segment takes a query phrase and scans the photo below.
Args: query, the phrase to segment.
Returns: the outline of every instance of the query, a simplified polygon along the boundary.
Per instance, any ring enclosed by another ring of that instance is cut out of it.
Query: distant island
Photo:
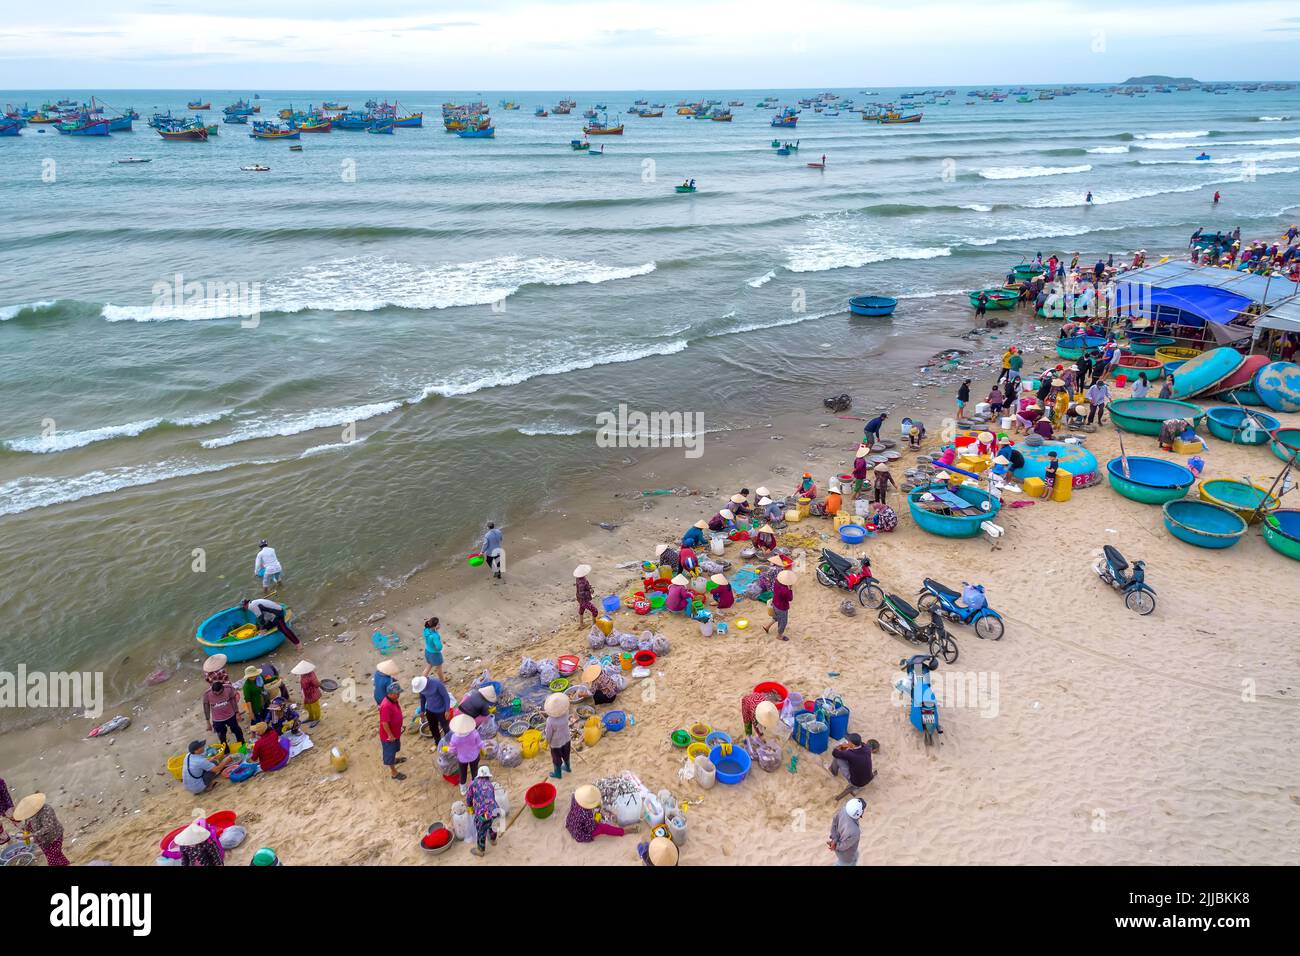
[[[1146,76],[1131,77],[1120,85],[1176,84],[1191,84],[1200,85],[1200,81],[1190,77],[1175,77],[1163,75],[1144,75]]]

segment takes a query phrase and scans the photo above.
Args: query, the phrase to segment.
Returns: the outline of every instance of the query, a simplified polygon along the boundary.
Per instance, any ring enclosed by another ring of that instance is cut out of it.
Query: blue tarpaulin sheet
[[[1135,312],[1154,321],[1200,328],[1206,321],[1224,325],[1239,315],[1253,303],[1249,297],[1222,289],[1198,285],[1183,285],[1173,288],[1160,288],[1142,291],[1123,285],[1118,290],[1118,304],[1123,308],[1131,300]]]

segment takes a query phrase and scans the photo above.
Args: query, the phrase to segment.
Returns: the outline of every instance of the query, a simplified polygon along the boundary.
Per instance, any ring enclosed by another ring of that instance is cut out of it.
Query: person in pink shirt
[[[777,627],[778,636],[783,642],[790,639],[784,634],[788,623],[788,616],[793,597],[792,586],[795,580],[795,576],[793,572],[787,569],[778,573],[773,589],[773,595],[770,605],[772,613],[772,620],[763,628],[767,634],[774,623]]]
[[[720,609],[726,609],[732,607],[735,602],[734,592],[726,576],[719,573],[712,576],[710,580],[718,586],[711,592],[716,606]]]
[[[672,579],[666,596],[665,607],[668,611],[675,613],[681,613],[685,611],[690,602],[688,591],[689,582],[685,576],[679,574]]]
[[[398,702],[401,689],[396,681],[391,681],[387,688],[384,699],[378,708],[379,722],[379,737],[381,744],[383,764],[390,769],[391,780],[405,780],[405,774],[399,772],[396,765],[406,759],[398,756],[401,746],[401,737],[404,721],[402,710]]]

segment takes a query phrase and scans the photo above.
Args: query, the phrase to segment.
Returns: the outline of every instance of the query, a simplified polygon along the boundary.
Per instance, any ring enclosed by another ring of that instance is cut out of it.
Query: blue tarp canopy
[[[1148,318],[1154,322],[1191,327],[1201,327],[1207,322],[1226,324],[1244,312],[1253,303],[1250,297],[1225,290],[1202,285],[1182,285],[1172,288],[1157,288],[1146,290],[1123,284],[1117,290],[1117,303],[1122,309],[1132,305],[1132,315]]]
[[[1171,288],[1193,285],[1221,288],[1248,296],[1254,302],[1266,305],[1274,305],[1300,292],[1300,283],[1293,282],[1281,275],[1261,276],[1245,272],[1206,266],[1194,266],[1187,262],[1169,261],[1122,274],[1117,281],[1119,285],[1145,285],[1154,288]]]

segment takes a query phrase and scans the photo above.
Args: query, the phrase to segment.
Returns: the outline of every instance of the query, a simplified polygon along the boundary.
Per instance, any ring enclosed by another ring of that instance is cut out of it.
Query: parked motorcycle
[[[947,634],[940,615],[934,612],[920,612],[898,596],[891,593],[885,597],[877,618],[877,624],[884,631],[912,643],[926,646],[931,656],[940,656],[949,665],[958,659],[958,649],[955,641]],[[924,622],[919,619],[922,613],[929,619]]]
[[[918,599],[918,608],[932,612],[936,610],[950,621],[972,626],[981,639],[1000,640],[1004,632],[1004,624],[999,614],[987,606],[983,586],[963,582],[963,592],[959,593],[930,578],[925,578]]]
[[[827,587],[844,589],[855,593],[860,604],[866,608],[875,609],[880,607],[884,599],[883,590],[872,576],[869,558],[863,556],[856,562],[828,549],[823,549],[816,574],[818,582]]]
[[[939,724],[938,702],[931,686],[930,673],[938,667],[938,660],[932,655],[917,655],[900,661],[900,667],[906,675],[895,682],[895,688],[901,693],[907,694],[910,702],[910,721],[916,729],[924,734],[926,746],[933,745],[935,736],[943,732]]]
[[[1103,554],[1094,569],[1101,579],[1124,594],[1124,601],[1127,608],[1143,616],[1151,614],[1156,606],[1155,592],[1145,581],[1144,562],[1139,560],[1130,565],[1119,551],[1110,545],[1104,545]]]

